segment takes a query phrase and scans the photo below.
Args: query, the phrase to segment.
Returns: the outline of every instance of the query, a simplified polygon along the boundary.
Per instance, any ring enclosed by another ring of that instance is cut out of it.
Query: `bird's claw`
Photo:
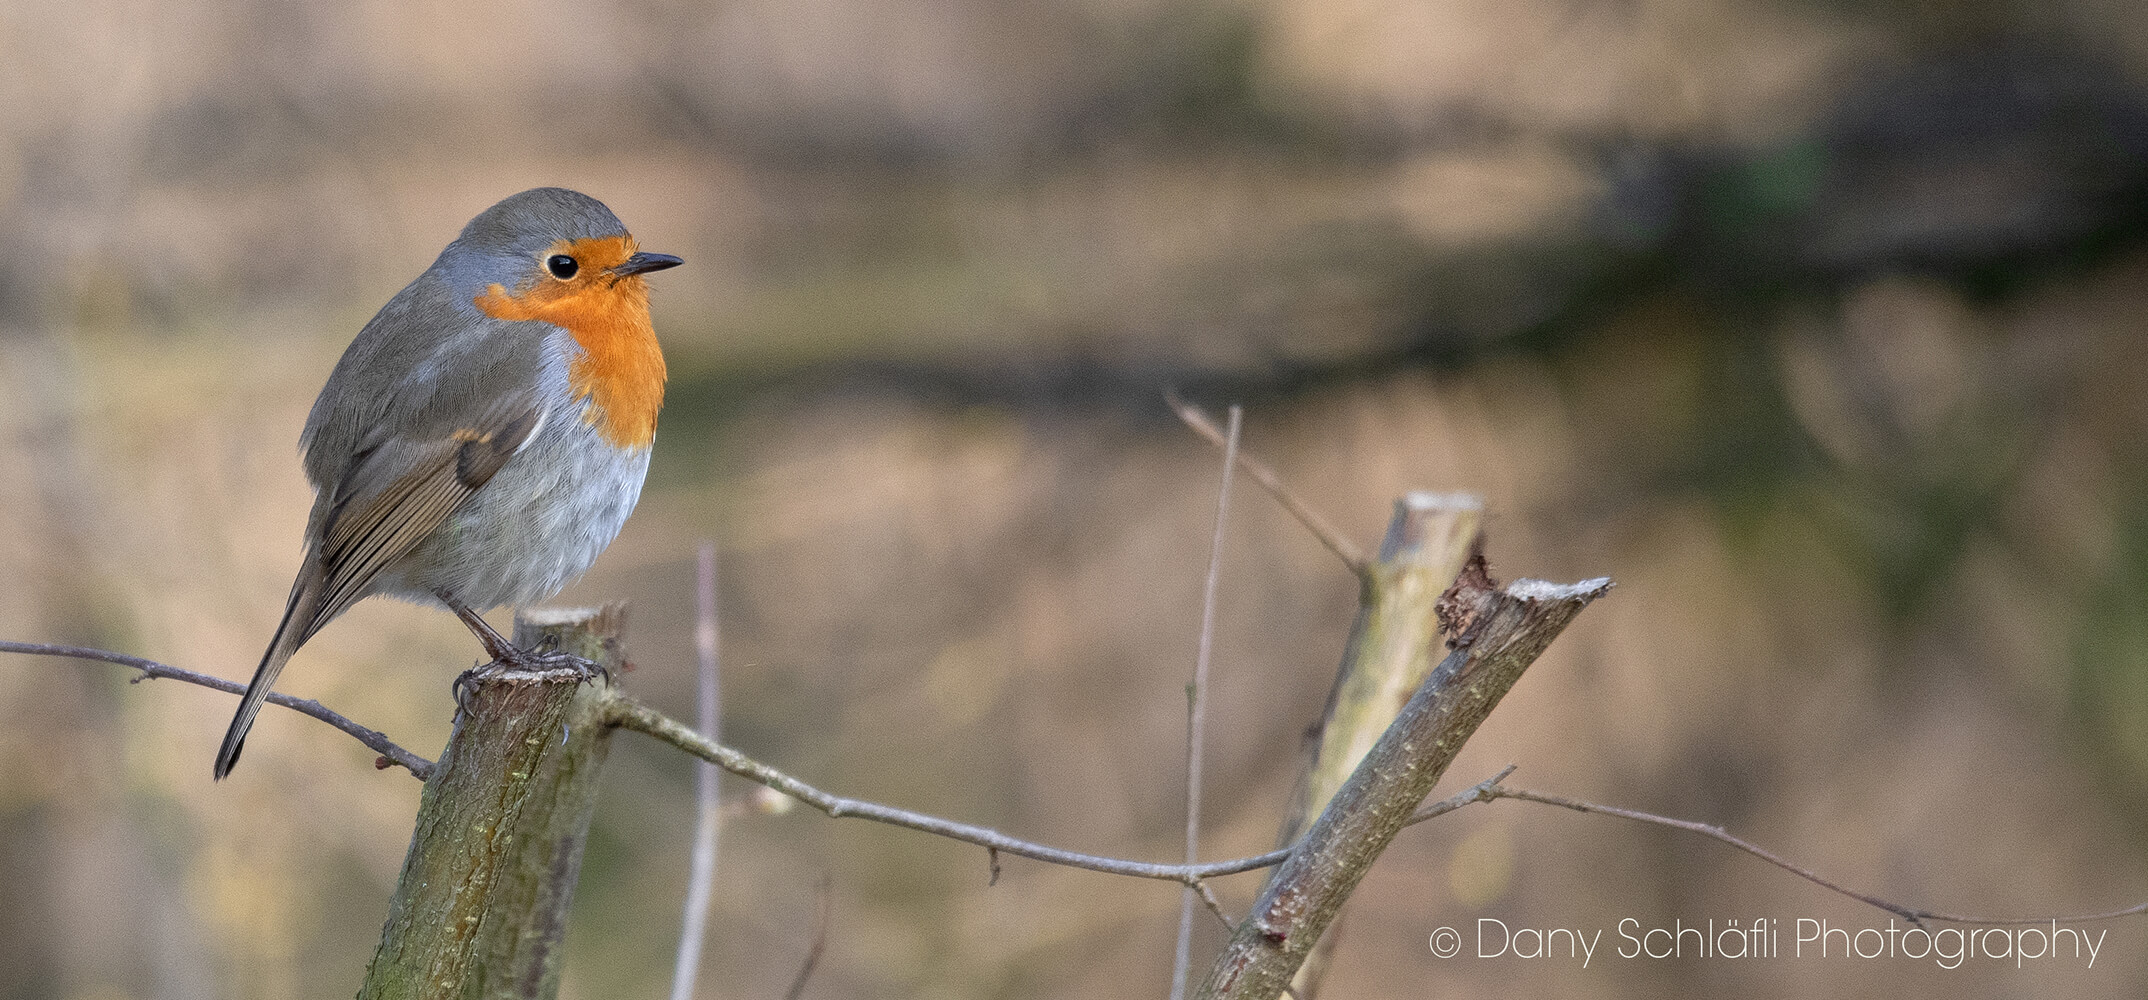
[[[578,684],[601,680],[609,686],[612,680],[609,670],[602,665],[557,648],[557,638],[548,635],[533,648],[527,650],[509,645],[499,650],[487,650],[495,655],[490,662],[478,664],[458,675],[452,683],[451,690],[460,714],[469,712],[472,697],[483,682],[508,673],[549,673],[555,671],[573,672]]]

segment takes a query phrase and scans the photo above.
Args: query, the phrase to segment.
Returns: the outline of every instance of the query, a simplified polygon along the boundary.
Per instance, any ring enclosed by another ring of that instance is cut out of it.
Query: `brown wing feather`
[[[429,442],[414,453],[403,451],[409,469],[361,504],[350,502],[334,511],[326,527],[321,553],[325,576],[322,599],[305,634],[309,636],[360,598],[377,575],[424,541],[525,444],[541,422],[540,411],[532,405],[508,410],[478,427],[458,428],[447,441]]]
[[[323,545],[322,558],[326,575],[321,602],[301,635],[309,636],[339,615],[364,594],[367,586],[384,570],[430,536],[476,489],[455,474],[455,456],[462,446],[441,447],[437,456],[393,483],[352,516],[337,517]]]
[[[277,631],[249,685],[218,754],[214,774],[221,780],[235,764],[247,733],[283,664],[314,634],[363,596],[377,576],[429,537],[532,437],[543,421],[539,408],[525,402],[496,408],[475,426],[458,428],[446,439],[426,441],[390,439],[373,443],[360,451],[340,483],[317,549],[308,553]],[[369,494],[366,488],[391,470],[400,473]]]

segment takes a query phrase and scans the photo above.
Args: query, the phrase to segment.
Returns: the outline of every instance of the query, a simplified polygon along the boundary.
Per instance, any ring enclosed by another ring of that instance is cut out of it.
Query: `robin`
[[[473,632],[495,662],[522,665],[533,659],[484,622],[480,610],[547,599],[587,569],[618,532],[639,498],[663,397],[667,371],[650,319],[645,274],[683,263],[675,256],[644,252],[605,204],[572,190],[539,187],[507,198],[476,216],[423,274],[388,301],[347,348],[315,403],[301,435],[305,471],[317,494],[305,534],[305,553],[283,617],[246,691],[214,763],[215,778],[227,776],[280,669],[309,638],[359,600],[378,594],[444,604]]]

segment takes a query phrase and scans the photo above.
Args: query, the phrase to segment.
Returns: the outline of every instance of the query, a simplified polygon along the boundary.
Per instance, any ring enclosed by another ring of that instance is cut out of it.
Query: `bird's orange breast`
[[[625,448],[646,448],[652,443],[666,383],[666,368],[649,314],[647,281],[639,275],[617,277],[604,273],[632,255],[636,247],[630,235],[562,242],[547,252],[575,256],[581,269],[572,281],[553,280],[538,270],[535,281],[511,291],[496,283],[472,301],[486,315],[505,320],[540,320],[566,329],[583,351],[569,366],[570,387],[591,402],[586,418],[612,444]]]

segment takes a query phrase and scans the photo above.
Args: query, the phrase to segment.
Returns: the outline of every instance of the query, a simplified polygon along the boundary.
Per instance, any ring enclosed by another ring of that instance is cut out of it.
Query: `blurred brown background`
[[[1218,459],[1167,416],[1160,389],[1249,406],[1247,442],[1368,543],[1407,488],[1482,492],[1501,574],[1619,581],[1528,676],[1455,767],[1453,788],[1517,761],[1517,783],[1723,824],[1847,882],[1919,906],[2005,915],[2095,910],[2148,899],[2148,340],[2148,8],[2118,0],[1722,0],[1138,0],[933,4],[904,0],[226,5],[91,0],[0,9],[0,635],[103,646],[243,678],[282,607],[309,498],[293,448],[306,409],[344,343],[475,211],[522,187],[561,183],[604,198],[648,246],[690,262],[653,282],[674,382],[641,512],[568,601],[631,600],[637,694],[691,713],[691,555],[697,537],[722,543],[729,741],[823,786],[1096,852],[1161,860],[1177,854],[1183,715]],[[101,666],[8,658],[0,720],[0,998],[318,997],[355,990],[406,843],[419,785],[322,725],[272,710],[234,781],[207,780],[230,698]],[[1790,960],[1435,960],[1425,940],[1438,925],[1612,928],[1766,917],[1885,927],[1884,916],[1688,835],[1497,802],[1406,832],[1353,903],[1329,994],[2137,996],[2148,981],[2148,923],[2113,922],[2098,962]],[[828,952],[808,997],[1162,997],[1178,896],[1172,887],[1011,861],[993,888],[981,852],[911,833],[797,812],[743,817],[728,830],[703,997],[778,997],[804,954],[823,873],[835,898]],[[1269,501],[1244,488],[1228,536],[1211,728],[1208,855],[1269,848],[1303,728],[1318,712],[1354,606],[1351,579]],[[571,929],[568,996],[661,996],[677,929],[693,783],[687,760],[627,736],[614,757]],[[449,680],[477,651],[447,614],[373,601],[318,637],[285,681],[428,755],[445,739]],[[1258,877],[1220,887],[1241,912]]]

